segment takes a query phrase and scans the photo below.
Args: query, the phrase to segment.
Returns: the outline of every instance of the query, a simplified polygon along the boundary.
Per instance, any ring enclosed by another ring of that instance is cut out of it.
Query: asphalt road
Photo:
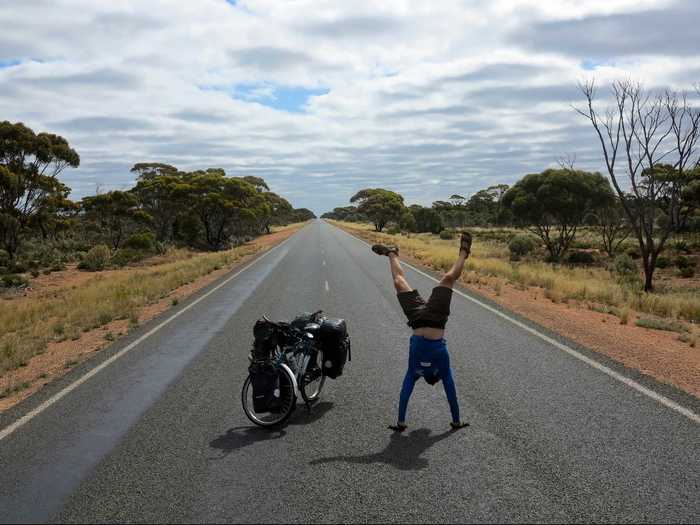
[[[408,330],[394,294],[386,259],[373,255],[363,243],[317,220],[55,403],[0,442],[0,521],[121,522],[467,522],[700,522],[700,425],[462,297],[455,295],[447,335],[463,416],[472,426],[456,432],[448,432],[449,412],[442,387],[418,383],[409,407],[410,432],[394,436],[385,426],[395,420],[398,395],[407,360]],[[239,399],[255,320],[264,314],[280,319],[320,308],[348,321],[353,344],[353,360],[339,380],[327,382],[321,401],[309,412],[299,407],[286,428],[275,432],[254,428],[244,416]],[[160,323],[161,317],[1,418],[1,429]],[[409,269],[408,279],[426,294],[435,283]]]

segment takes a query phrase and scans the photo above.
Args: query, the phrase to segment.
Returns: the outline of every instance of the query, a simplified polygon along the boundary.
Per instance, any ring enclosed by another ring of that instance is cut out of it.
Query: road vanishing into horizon
[[[145,325],[0,417],[0,433],[26,414],[25,423],[0,439],[0,522],[700,522],[700,425],[688,416],[566,352],[562,348],[461,295],[454,294],[447,336],[463,416],[472,426],[456,432],[448,431],[449,412],[442,385],[417,384],[409,406],[409,430],[400,436],[385,428],[395,421],[399,391],[407,363],[409,330],[395,296],[386,259],[372,254],[365,243],[324,222],[314,221],[232,278],[227,277]],[[353,358],[340,379],[327,381],[320,401],[308,412],[301,403],[285,428],[271,431],[252,426],[241,409],[240,392],[247,370],[253,323],[264,314],[279,320],[317,309],[348,320]],[[428,276],[407,267],[408,280],[425,295],[436,284]],[[47,408],[41,404],[60,392],[63,396]],[[176,312],[177,319],[161,324]],[[665,389],[646,382],[651,390]]]

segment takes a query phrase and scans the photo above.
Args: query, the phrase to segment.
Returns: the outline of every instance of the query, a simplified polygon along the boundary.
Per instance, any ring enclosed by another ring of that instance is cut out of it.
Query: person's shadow
[[[422,428],[410,432],[408,436],[393,432],[385,449],[377,453],[357,456],[337,456],[322,458],[312,461],[311,464],[322,464],[336,462],[342,462],[358,464],[384,463],[400,470],[418,470],[425,469],[429,464],[428,460],[420,456],[435,444],[451,435],[453,431],[449,430],[441,434],[431,435],[431,429]]]
[[[228,430],[222,435],[218,436],[209,443],[209,447],[222,451],[221,457],[212,459],[219,459],[237,450],[260,442],[280,439],[286,435],[286,431],[282,428],[264,428],[257,426],[248,426],[244,427],[235,427]],[[329,402],[320,402],[315,404],[308,410],[302,406],[291,417],[287,424],[290,425],[303,425],[311,423],[319,419],[327,412],[333,408],[333,403]]]

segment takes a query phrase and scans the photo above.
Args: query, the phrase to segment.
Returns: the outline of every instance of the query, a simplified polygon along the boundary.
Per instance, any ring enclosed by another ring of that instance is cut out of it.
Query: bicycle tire
[[[319,349],[317,353],[316,371],[320,374],[317,388],[313,393],[307,392],[308,385],[306,380],[308,372],[303,375],[300,380],[299,389],[303,400],[308,404],[318,400],[326,380],[326,376],[322,373],[322,369],[324,358],[323,350]],[[307,371],[309,367],[307,363]]]
[[[249,374],[244,382],[241,392],[241,401],[245,415],[251,422],[259,426],[267,428],[283,425],[291,416],[296,407],[296,393],[294,392],[293,383],[288,371],[284,368],[280,367],[278,373],[283,374],[280,378],[281,389],[286,395],[290,396],[289,400],[284,402],[284,409],[279,412],[279,417],[271,416],[269,420],[264,419],[252,409],[251,397],[247,393],[252,390],[252,376]],[[272,412],[266,412],[272,414]]]

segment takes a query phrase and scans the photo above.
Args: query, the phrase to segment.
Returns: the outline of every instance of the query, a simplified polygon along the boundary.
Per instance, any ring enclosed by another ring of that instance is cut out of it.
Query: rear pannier
[[[278,372],[272,365],[254,363],[249,368],[253,392],[253,408],[256,413],[263,413],[273,411],[279,405],[280,399],[280,381]]]
[[[342,319],[325,318],[321,323],[318,335],[324,353],[323,374],[329,378],[334,379],[342,375],[346,361],[351,360],[350,340],[348,336],[346,322]]]

